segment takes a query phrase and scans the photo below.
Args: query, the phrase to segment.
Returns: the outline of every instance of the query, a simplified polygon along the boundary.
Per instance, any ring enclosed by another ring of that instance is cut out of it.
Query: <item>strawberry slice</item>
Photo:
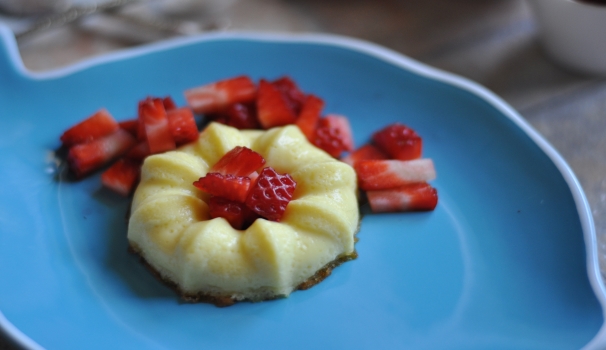
[[[270,83],[275,87],[281,92],[289,106],[295,113],[295,115],[299,115],[307,97],[299,88],[295,82],[289,76],[284,76]]]
[[[145,136],[147,140],[150,151],[153,154],[175,149],[176,145],[172,135],[169,123],[162,99],[149,97],[139,102],[139,121],[143,124],[145,132]]]
[[[129,196],[134,189],[139,179],[141,166],[141,162],[123,158],[121,158],[105,171],[101,174],[101,181],[104,186],[123,196]]]
[[[67,159],[70,169],[77,177],[81,177],[101,167],[113,159],[123,154],[136,144],[136,139],[129,133],[122,129],[118,129],[113,133],[84,144],[78,144],[70,148],[68,154]]]
[[[376,147],[370,144],[366,144],[361,147],[355,150],[344,157],[340,160],[352,166],[357,162],[361,160],[381,160],[388,159],[388,156]]]
[[[259,122],[264,129],[268,129],[273,127],[293,124],[296,120],[296,114],[281,91],[269,82],[263,79],[259,83],[257,98],[257,110]]]
[[[60,139],[64,146],[69,147],[76,144],[88,142],[115,132],[120,126],[110,113],[105,109],[100,109],[88,118],[73,126],[64,132],[60,138]]]
[[[212,196],[209,201],[209,214],[212,218],[221,217],[226,219],[232,227],[238,230],[245,229],[259,217],[244,204],[226,199],[227,198]]]
[[[426,183],[417,183],[387,190],[383,190],[367,191],[367,197],[372,211],[376,213],[385,212],[425,211],[435,210],[438,200],[437,190]]]
[[[173,110],[178,108],[176,104],[173,99],[169,96],[162,98],[162,103],[166,111]]]
[[[324,107],[324,101],[320,98],[313,95],[309,95],[306,99],[303,105],[300,113],[295,123],[310,142],[313,140],[319,119],[320,121],[321,112]]]
[[[238,129],[259,129],[260,125],[257,118],[256,109],[254,104],[235,103],[226,108],[224,112],[226,119],[225,124],[234,127]]]
[[[209,171],[211,173],[216,172],[225,175],[230,174],[236,176],[248,176],[265,164],[265,159],[258,153],[246,147],[241,146],[237,146],[222,157],[218,162],[213,165]]]
[[[126,152],[125,157],[132,160],[136,160],[140,161],[144,160],[147,156],[151,155],[148,144],[146,141],[141,141],[136,144],[136,145],[132,147]]]
[[[253,211],[265,219],[279,222],[283,215],[289,202],[292,200],[296,185],[296,183],[289,174],[279,174],[272,167],[267,167],[262,170],[253,186],[251,188],[245,203]]]
[[[413,183],[422,182],[426,182],[435,179],[436,173],[432,159],[425,159],[420,159],[404,161],[398,160],[362,160],[355,163],[354,168],[358,177],[359,187],[363,190],[381,190],[394,188]]]
[[[246,103],[254,101],[256,94],[256,87],[253,81],[248,76],[240,76],[189,89],[184,92],[188,105],[197,113],[210,113],[219,112],[229,105],[235,103]]]
[[[421,158],[422,150],[422,138],[412,129],[399,123],[395,123],[388,126],[373,134],[372,140],[379,148],[393,159],[406,160]]]
[[[229,200],[244,203],[246,199],[251,182],[250,178],[243,176],[236,176],[229,174],[225,175],[218,173],[208,173],[207,175],[194,182],[193,185],[203,191],[213,196],[223,197]]]
[[[343,151],[349,151],[353,150],[353,137],[349,123],[346,117],[338,115],[329,115],[319,120],[315,135],[313,140],[313,144],[322,149],[337,159]]]
[[[137,137],[139,127],[139,123],[138,119],[132,119],[128,120],[122,121],[118,123],[120,128],[125,130],[135,137]]]
[[[167,117],[171,135],[176,145],[179,146],[194,141],[198,139],[199,133],[193,113],[191,109],[187,107],[175,108],[167,111]]]

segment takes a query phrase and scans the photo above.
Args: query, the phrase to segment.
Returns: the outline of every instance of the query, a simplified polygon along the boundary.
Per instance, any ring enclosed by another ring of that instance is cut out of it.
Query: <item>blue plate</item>
[[[309,348],[508,349],[570,349],[599,347],[603,340],[605,294],[598,269],[594,226],[584,194],[571,171],[558,154],[514,111],[494,95],[474,83],[428,67],[386,49],[352,39],[328,36],[290,36],[247,34],[221,34],[171,41],[108,55],[48,73],[33,74],[24,70],[11,32],[0,27],[0,131],[1,196],[0,201],[0,326],[24,346],[68,349],[121,347],[130,349],[183,348],[259,349]],[[439,177],[432,184],[439,190],[440,202],[434,213],[366,214],[363,218],[357,246],[359,258],[336,269],[331,277],[308,291],[296,292],[286,299],[260,303],[242,303],[225,309],[206,304],[185,304],[159,282],[127,250],[125,215],[130,202],[101,188],[98,174],[79,182],[58,181],[54,154],[61,132],[103,106],[120,120],[135,116],[137,101],[147,96],[173,96],[178,104],[184,104],[184,89],[244,73],[256,79],[291,75],[305,91],[324,97],[327,111],[349,116],[358,146],[368,141],[373,130],[397,121],[410,125],[424,137],[425,156],[434,159]]]

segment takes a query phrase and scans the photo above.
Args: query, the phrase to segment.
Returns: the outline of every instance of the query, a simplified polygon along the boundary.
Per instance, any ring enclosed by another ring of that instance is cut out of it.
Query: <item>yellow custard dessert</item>
[[[302,289],[319,281],[337,264],[354,256],[354,238],[359,222],[356,174],[350,166],[333,158],[311,144],[295,125],[285,126],[264,131],[240,130],[212,122],[201,134],[198,141],[176,150],[148,157],[143,165],[140,183],[134,195],[128,229],[128,239],[132,249],[165,281],[173,285],[186,298],[225,305],[242,300],[258,301],[287,296],[296,289]],[[266,161],[265,166],[274,168],[277,172],[290,174],[297,184],[294,194],[280,222],[258,219],[245,230],[236,230],[223,218],[210,219],[207,203],[209,197],[191,184],[204,175],[225,154],[237,146],[247,147],[262,155]]]

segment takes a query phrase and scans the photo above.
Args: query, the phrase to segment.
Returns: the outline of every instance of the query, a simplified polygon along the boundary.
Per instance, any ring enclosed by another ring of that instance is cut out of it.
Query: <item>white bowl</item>
[[[583,2],[568,0],[528,0],[533,10],[539,27],[541,43],[548,54],[558,62],[568,67],[585,73],[606,75],[606,5],[599,5]]]

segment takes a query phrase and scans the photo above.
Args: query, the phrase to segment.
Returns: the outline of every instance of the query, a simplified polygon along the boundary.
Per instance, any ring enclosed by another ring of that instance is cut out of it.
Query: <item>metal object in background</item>
[[[112,0],[100,3],[95,3],[88,5],[77,5],[69,8],[62,12],[46,16],[37,21],[28,29],[22,32],[16,34],[17,41],[20,41],[46,30],[59,27],[75,21],[85,16],[100,12],[113,10],[142,0]]]

